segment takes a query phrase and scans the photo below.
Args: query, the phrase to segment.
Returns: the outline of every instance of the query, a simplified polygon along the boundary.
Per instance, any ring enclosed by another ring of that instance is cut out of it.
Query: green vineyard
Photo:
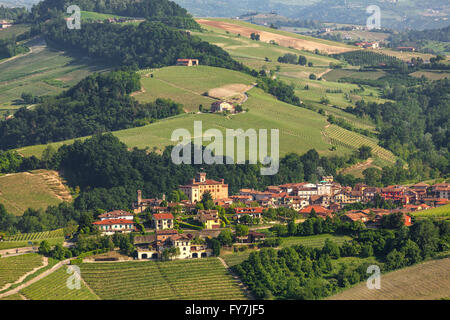
[[[81,273],[83,278],[92,290],[102,299],[122,300],[126,299],[139,300],[183,300],[187,299],[198,300],[205,300],[212,299],[216,300],[239,299],[246,299],[238,284],[227,271],[217,258],[207,258],[197,260],[180,260],[165,262],[135,262],[113,263],[86,263],[81,265]]]
[[[5,238],[5,241],[31,241],[45,239],[64,237],[64,234],[63,229],[57,229],[57,230],[41,232],[33,233],[16,234],[16,235],[8,237]]]
[[[67,284],[69,277],[73,276],[72,273],[67,273],[67,266],[64,266],[46,277],[20,291],[21,294],[27,298],[33,300],[94,300],[98,299],[81,281],[80,285],[80,289],[75,288],[71,289],[68,288]]]
[[[353,132],[340,127],[336,125],[330,125],[328,128],[324,129],[324,134],[331,144],[335,145],[349,148],[354,149],[358,148],[364,145],[370,146],[374,155],[382,159],[391,163],[395,163],[396,159],[395,155],[391,152],[383,148],[378,145],[376,140]]]
[[[24,255],[9,257],[0,258],[0,289],[4,287],[6,284],[15,282],[22,276],[43,264],[42,256],[35,254],[26,254]]]

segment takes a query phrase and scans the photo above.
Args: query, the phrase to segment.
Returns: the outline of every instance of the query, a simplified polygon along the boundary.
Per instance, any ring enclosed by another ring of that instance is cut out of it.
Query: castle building
[[[185,193],[188,198],[192,203],[196,202],[201,201],[204,193],[209,191],[211,195],[213,200],[220,199],[224,199],[228,198],[228,185],[224,183],[223,178],[220,182],[210,179],[206,179],[206,173],[198,173],[196,179],[192,179],[192,181],[190,184],[179,186],[180,190]]]

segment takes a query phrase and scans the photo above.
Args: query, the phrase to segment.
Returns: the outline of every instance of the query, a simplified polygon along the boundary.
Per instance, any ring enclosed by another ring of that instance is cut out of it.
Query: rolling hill
[[[324,131],[327,124],[326,118],[316,112],[287,104],[277,100],[257,87],[248,91],[248,99],[242,106],[249,111],[228,117],[220,114],[201,114],[195,113],[198,109],[198,104],[203,104],[205,108],[209,108],[209,99],[201,94],[228,84],[251,85],[256,79],[239,72],[215,67],[200,66],[191,68],[183,67],[169,67],[141,72],[143,90],[134,94],[136,100],[144,102],[159,97],[165,97],[169,96],[176,102],[184,103],[187,110],[193,112],[162,120],[146,126],[113,132],[118,138],[130,147],[163,149],[164,147],[175,143],[170,140],[173,131],[180,128],[185,128],[192,133],[194,121],[202,121],[204,130],[216,128],[225,133],[225,129],[280,129],[280,154],[284,155],[290,152],[301,154],[313,148],[323,155],[347,154],[361,145],[356,140],[366,141],[366,145],[374,142],[366,137],[355,133],[356,139],[342,143],[331,144],[324,136]],[[46,146],[41,145],[17,149],[20,153],[27,156],[32,155],[39,156]],[[53,143],[58,146],[71,141]],[[335,151],[329,150],[333,144],[337,147]],[[148,74],[154,74],[152,79]]]

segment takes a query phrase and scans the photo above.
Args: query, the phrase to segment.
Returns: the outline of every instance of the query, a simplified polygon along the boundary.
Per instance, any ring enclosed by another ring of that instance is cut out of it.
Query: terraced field
[[[217,258],[207,258],[197,260],[180,260],[165,262],[135,262],[113,263],[85,263],[81,265],[82,277],[98,296],[105,299],[121,300],[125,299],[138,300],[148,299],[153,300],[181,300],[185,299],[202,300],[217,299],[221,300],[232,299],[246,299],[238,284],[227,271]]]
[[[68,289],[67,282],[72,273],[67,273],[67,266],[63,266],[56,271],[20,291],[20,293],[28,299],[33,300],[96,300],[99,298],[89,290],[83,282],[80,283],[80,289]]]
[[[15,282],[17,280],[22,276],[43,264],[43,260],[41,255],[36,254],[27,254],[23,255],[10,257],[4,257],[0,258],[0,289],[2,289],[6,284]]]
[[[336,125],[329,125],[323,132],[325,137],[331,144],[339,146],[343,146],[351,148],[358,148],[365,145],[372,147],[373,154],[382,159],[391,163],[395,162],[396,158],[391,152],[379,146],[378,145],[376,140],[370,138],[345,129],[340,127]]]

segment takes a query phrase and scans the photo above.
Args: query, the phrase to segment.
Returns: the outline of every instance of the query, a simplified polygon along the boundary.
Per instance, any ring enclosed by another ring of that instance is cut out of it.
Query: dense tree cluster
[[[78,5],[84,11],[92,11],[101,13],[112,14],[129,17],[134,17],[145,18],[152,21],[160,21],[168,25],[179,28],[188,29],[201,29],[192,17],[188,14],[187,10],[181,7],[172,1],[164,0],[110,0],[106,1],[100,0],[46,0],[34,5],[28,18],[29,20],[42,22],[58,17],[65,12],[67,7],[71,5]]]
[[[101,59],[102,62],[121,66],[134,66],[140,68],[156,68],[166,66],[175,65],[178,58],[192,58],[199,59],[200,64],[214,66],[243,71],[249,71],[246,67],[232,59],[228,53],[222,49],[202,40],[196,36],[191,36],[188,32],[170,27],[160,22],[143,22],[138,25],[128,24],[124,25],[105,23],[85,23],[80,30],[72,30],[67,28],[64,20],[55,20],[54,22],[46,26],[45,34],[50,43],[66,50],[83,53],[95,59]]]
[[[295,95],[294,85],[290,85],[280,80],[270,78],[266,76],[261,76],[263,77],[258,77],[257,83],[259,88],[271,94],[281,101],[297,106],[301,106],[301,103],[299,97]]]
[[[448,155],[450,136],[448,128],[450,116],[449,102],[449,79],[444,79],[427,83],[420,86],[405,86],[397,84],[385,90],[385,97],[396,101],[382,104],[374,103],[368,103],[364,101],[357,102],[355,109],[347,110],[361,117],[368,115],[377,123],[380,129],[379,137],[382,145],[409,163],[409,168],[405,179],[423,179],[448,174],[449,170]]]
[[[17,44],[16,37],[11,37],[13,38],[4,39],[0,39],[0,59],[12,57],[16,55],[28,52],[29,50],[27,47],[20,45]]]
[[[305,56],[299,55],[301,56],[298,56],[295,54],[288,53],[278,58],[278,62],[283,63],[294,64],[298,64],[303,66],[307,64],[307,60]]]
[[[26,8],[22,7],[21,9],[20,7],[14,8],[4,7],[6,6],[2,5],[0,7],[0,19],[13,20],[15,20],[21,17],[27,13],[27,12]]]
[[[140,78],[136,73],[127,71],[117,71],[109,73],[92,75],[84,79],[72,88],[58,96],[46,98],[43,102],[32,109],[22,108],[17,111],[12,119],[0,122],[0,149],[9,149],[27,145],[42,144],[90,135],[96,132],[119,130],[148,124],[155,120],[175,115],[183,112],[181,105],[169,100],[158,99],[154,102],[145,104],[139,103],[133,98],[129,94],[140,89]]]

